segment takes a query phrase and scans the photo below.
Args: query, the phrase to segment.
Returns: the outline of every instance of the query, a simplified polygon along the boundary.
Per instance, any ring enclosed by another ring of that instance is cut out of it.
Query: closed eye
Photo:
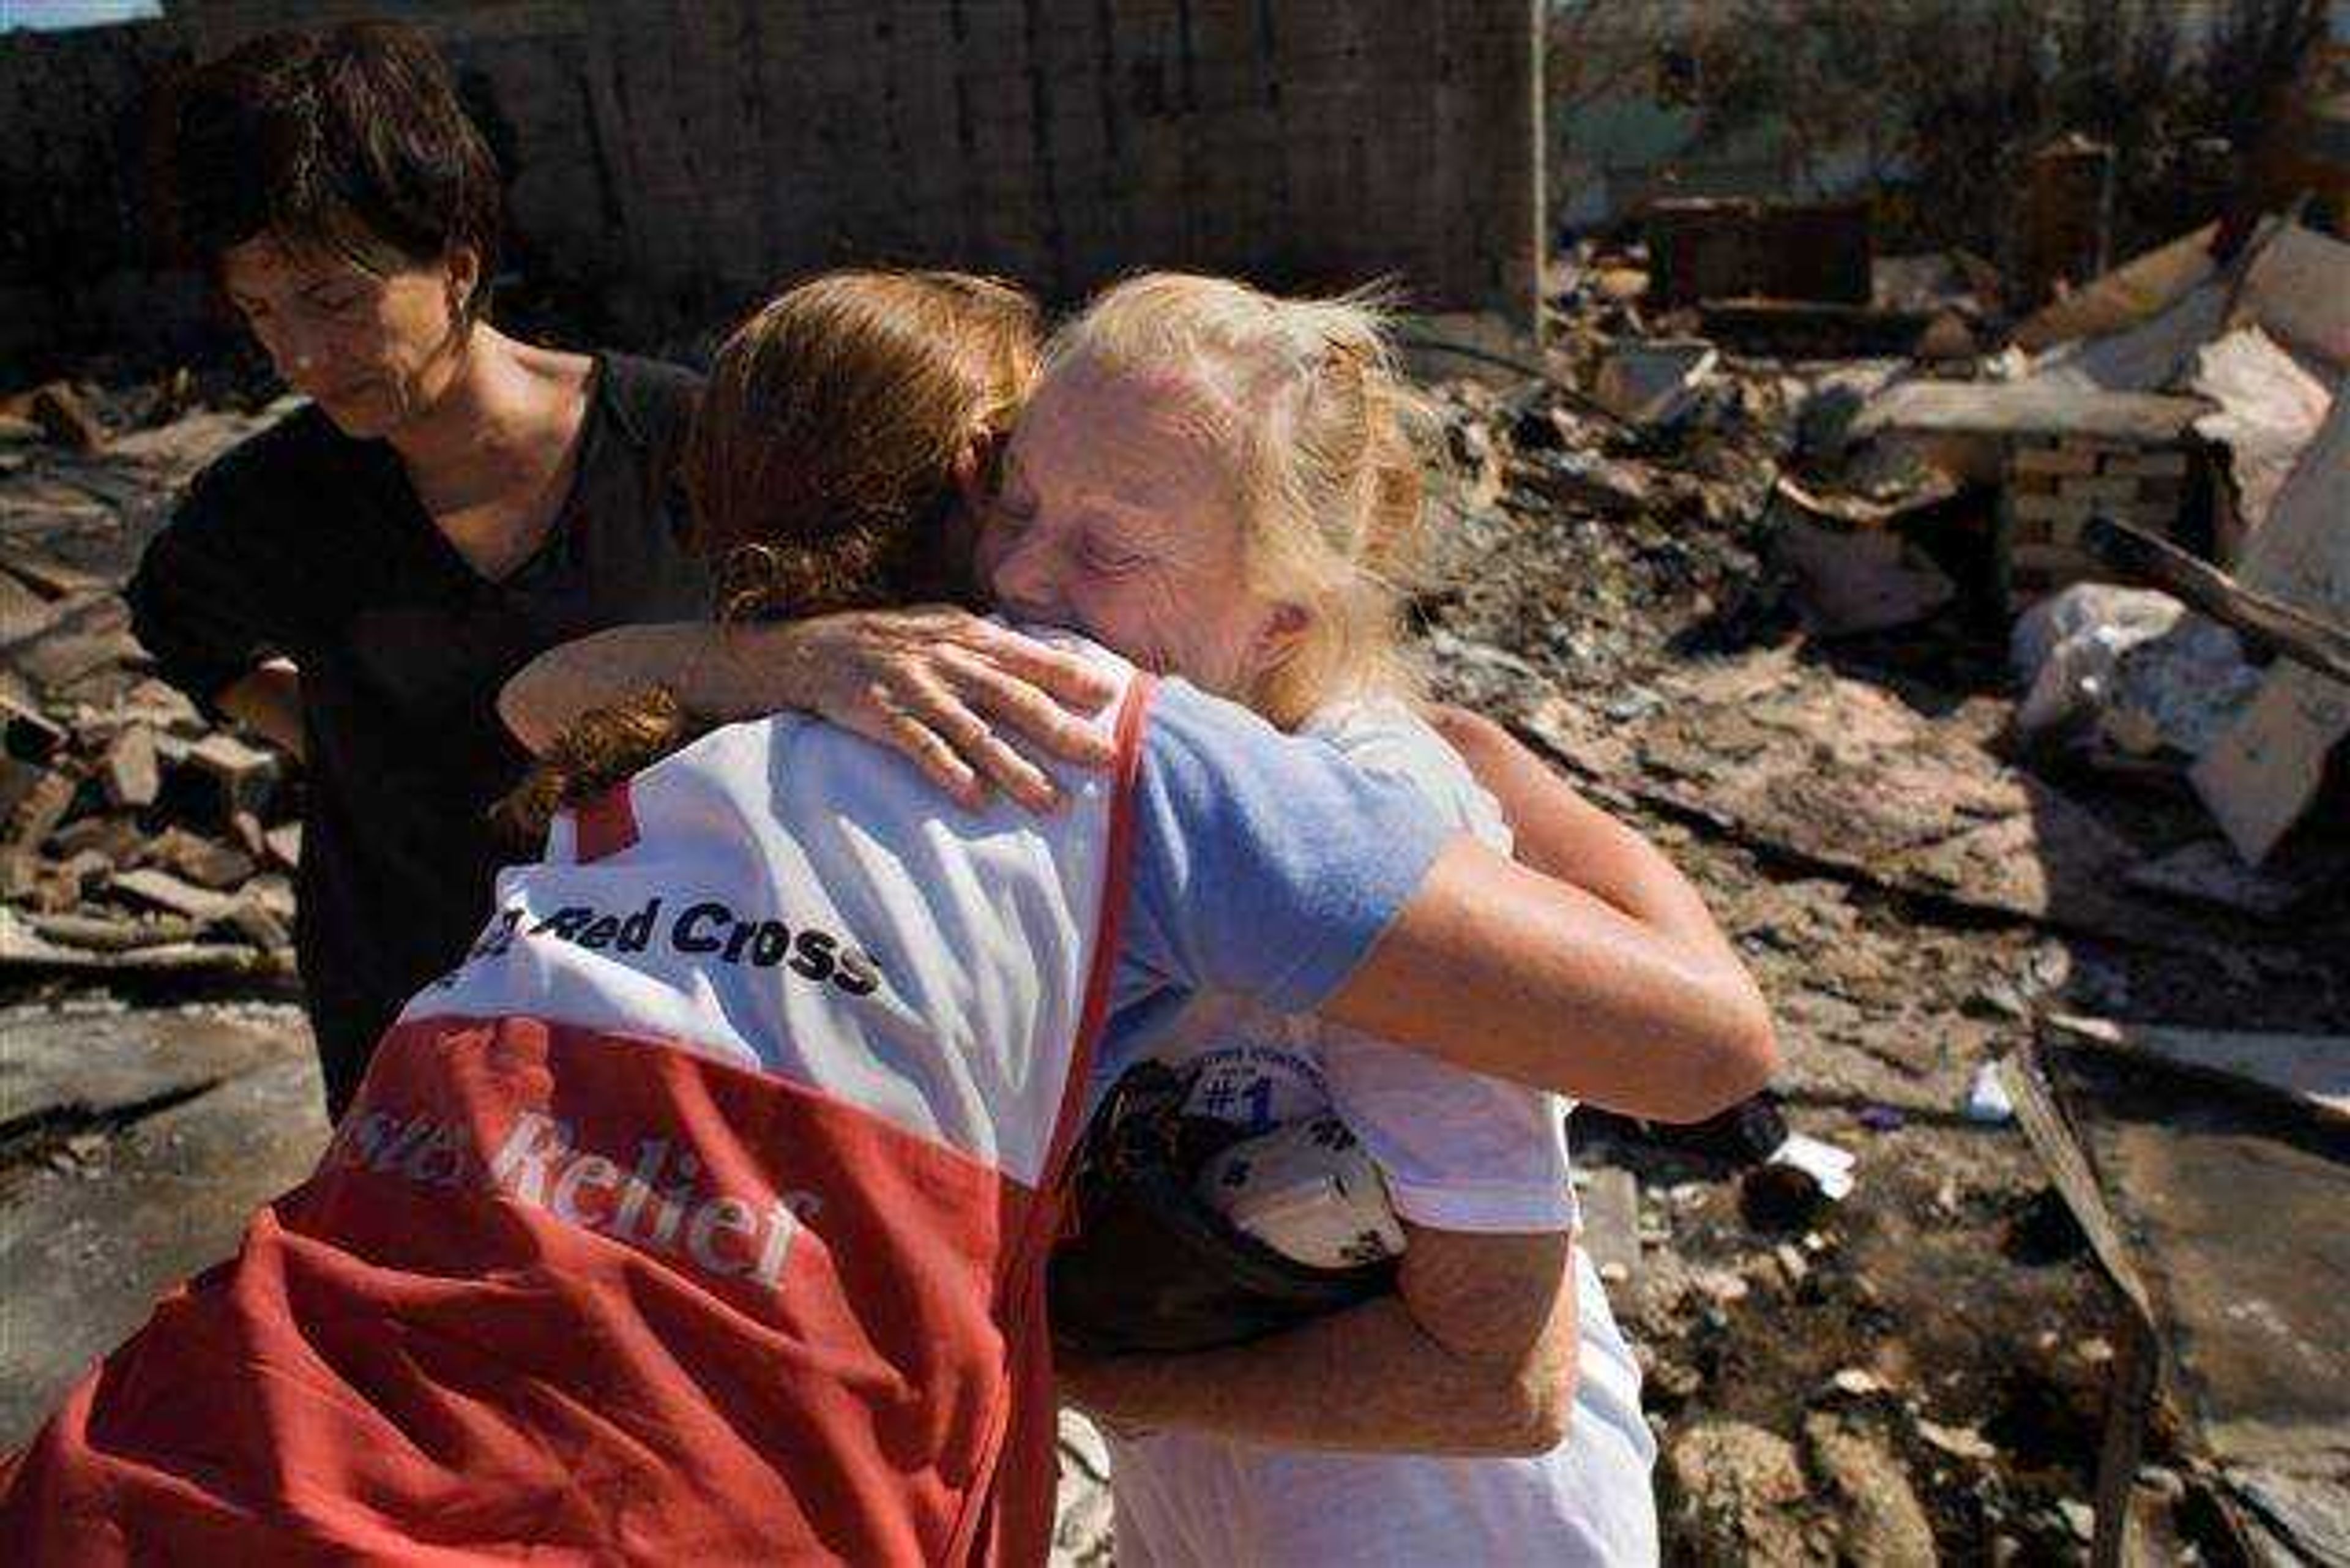
[[[1088,568],[1107,575],[1121,575],[1140,569],[1149,564],[1149,556],[1132,551],[1087,540],[1082,550],[1082,559]]]

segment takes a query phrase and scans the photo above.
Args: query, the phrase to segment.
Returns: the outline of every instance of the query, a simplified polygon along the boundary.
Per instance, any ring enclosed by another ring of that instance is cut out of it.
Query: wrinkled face
[[[373,273],[329,252],[291,247],[265,234],[224,253],[219,271],[224,288],[289,387],[313,399],[344,433],[361,439],[387,436],[436,401],[455,378],[463,341],[454,304],[474,285],[470,260]]]
[[[1055,371],[1040,385],[1019,422],[1005,461],[1002,487],[980,541],[976,571],[1007,615],[1079,630],[1147,669],[1180,675],[1218,694],[1243,698],[1293,613],[1250,588],[1244,566],[1243,523],[1230,481],[1231,460],[1208,438],[1195,392],[1177,378],[1106,374],[1078,364]]]

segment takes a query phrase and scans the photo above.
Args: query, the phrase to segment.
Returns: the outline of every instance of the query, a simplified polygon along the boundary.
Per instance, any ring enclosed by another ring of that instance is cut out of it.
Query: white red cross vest
[[[139,1334],[98,1366],[10,1469],[0,1522],[16,1562],[458,1562],[505,1554],[553,1561],[950,1563],[1044,1561],[1052,1526],[1054,1405],[1041,1282],[1117,945],[1133,775],[1149,687],[1118,666],[1118,769],[1075,778],[1063,814],[959,813],[898,760],[808,721],[783,719],[716,732],[555,827],[545,863],[505,872],[492,922],[468,959],[405,1010],[313,1178],[256,1217],[237,1256],[166,1299]]]

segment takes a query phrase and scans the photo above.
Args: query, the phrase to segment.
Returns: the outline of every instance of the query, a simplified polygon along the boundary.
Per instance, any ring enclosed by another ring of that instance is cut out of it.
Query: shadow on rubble
[[[1886,629],[1832,636],[1810,635],[1802,654],[1845,678],[1881,687],[1922,717],[1941,718],[1971,698],[2005,695],[2012,688],[2006,652],[2008,617],[1996,608],[1996,562],[1984,530],[1951,525],[1986,504],[1978,493],[1964,493],[1908,519],[1898,534],[1947,576],[1955,591],[1951,603],[1919,621]],[[1675,633],[1666,645],[1670,654],[1686,659],[1718,658],[1780,646],[1805,635],[1806,616],[1796,578],[1784,563],[1765,552],[1761,569],[1717,607]]]

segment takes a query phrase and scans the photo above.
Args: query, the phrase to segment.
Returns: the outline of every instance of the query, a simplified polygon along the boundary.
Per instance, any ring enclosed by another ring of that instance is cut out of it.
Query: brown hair
[[[389,23],[352,23],[322,32],[280,31],[260,36],[185,78],[172,99],[167,169],[170,225],[179,244],[207,266],[237,245],[266,233],[295,247],[328,251],[370,272],[382,272],[391,256],[428,265],[464,247],[478,255],[480,282],[460,306],[464,320],[479,317],[498,264],[500,194],[497,166],[480,131],[463,108],[446,67],[430,42],[412,27]]]
[[[691,547],[714,563],[720,625],[899,604],[964,581],[969,562],[946,560],[942,526],[959,500],[958,468],[1006,437],[1034,379],[1040,335],[1037,307],[1024,292],[998,281],[950,272],[837,271],[786,290],[737,327],[719,350],[684,448],[683,471],[692,512]],[[510,830],[537,837],[557,810],[589,799],[712,727],[665,691],[653,691],[581,716],[496,813]]]

